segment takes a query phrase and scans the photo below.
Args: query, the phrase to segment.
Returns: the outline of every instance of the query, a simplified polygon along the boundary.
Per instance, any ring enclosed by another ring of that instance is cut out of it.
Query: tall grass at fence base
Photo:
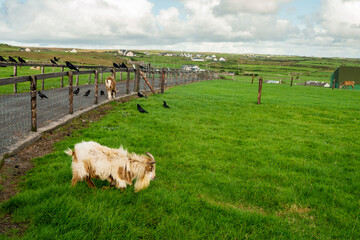
[[[135,239],[139,238],[154,239],[158,238],[171,239],[304,239],[359,239],[360,191],[360,142],[358,137],[360,116],[357,91],[342,92],[313,87],[294,88],[264,84],[262,104],[257,105],[257,86],[234,81],[222,81],[216,80],[177,87],[145,99],[138,99],[125,103],[111,102],[115,110],[88,128],[77,131],[70,137],[56,144],[54,153],[34,160],[35,168],[26,176],[21,192],[0,207],[2,212],[11,213],[16,221],[30,220],[30,226],[23,239]],[[71,187],[71,159],[62,151],[83,140],[93,140],[107,146],[116,148],[121,145],[137,153],[151,152],[157,160],[157,179],[151,183],[148,189],[135,194],[131,186],[123,192],[117,189],[101,190],[108,183],[96,180],[97,189],[89,189],[85,182],[78,183],[76,187]],[[318,106],[313,96],[324,102],[336,101],[340,105],[323,104]],[[140,114],[135,107],[138,102],[149,114]],[[163,99],[171,106],[170,110],[162,107]]]

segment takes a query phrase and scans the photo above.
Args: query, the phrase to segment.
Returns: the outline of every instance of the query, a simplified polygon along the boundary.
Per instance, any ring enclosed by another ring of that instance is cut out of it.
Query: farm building
[[[360,67],[340,66],[342,67],[337,68],[331,77],[331,81],[330,83],[332,88],[333,80],[334,78],[335,80],[335,88],[339,88],[339,87],[343,82],[348,81],[354,81],[355,83],[355,89],[360,89]]]

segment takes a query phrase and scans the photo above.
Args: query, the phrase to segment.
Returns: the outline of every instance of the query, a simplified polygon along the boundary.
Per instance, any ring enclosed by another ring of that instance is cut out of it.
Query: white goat
[[[72,185],[75,186],[77,182],[85,180],[90,188],[97,188],[90,178],[98,178],[102,180],[107,180],[110,182],[110,186],[114,186],[123,190],[126,188],[127,184],[132,185],[132,181],[136,179],[135,187],[135,193],[149,186],[151,180],[155,180],[155,159],[151,154],[147,152],[146,155],[138,155],[134,153],[130,153],[121,146],[119,149],[108,148],[92,141],[75,144],[74,151],[70,149],[66,150],[65,153],[73,157],[72,166],[73,175],[72,180]]]

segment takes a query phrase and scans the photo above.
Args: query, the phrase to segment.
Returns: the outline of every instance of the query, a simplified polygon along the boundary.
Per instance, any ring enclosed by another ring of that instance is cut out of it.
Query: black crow
[[[67,61],[65,62],[68,68],[72,70],[76,70],[78,73],[79,71],[74,65]]]
[[[139,104],[137,104],[137,108],[140,113],[149,113],[147,111],[142,108]]]
[[[48,99],[48,97],[44,94],[39,91],[38,90],[38,94],[41,99],[45,98]]]
[[[166,108],[171,108],[167,105],[166,101],[163,101],[163,106]]]
[[[9,55],[9,60],[12,62],[17,63],[17,61],[13,58],[10,56]]]
[[[139,66],[141,70],[145,70],[146,68],[143,66],[141,65]]]
[[[58,66],[58,64],[56,63],[57,62],[52,59],[50,59],[51,63],[53,63],[53,64]]]
[[[79,95],[77,94],[81,91],[80,90],[78,87],[76,90],[75,89],[73,93],[76,95]]]
[[[105,95],[104,91],[102,90],[101,89],[100,93],[102,96]]]
[[[113,62],[113,66],[116,68],[120,68],[120,67],[117,63]]]
[[[140,92],[137,93],[137,94],[140,98],[143,97],[147,98],[148,97]]]
[[[19,62],[24,63],[26,63],[26,61],[20,57],[18,57]]]
[[[6,62],[6,58],[5,60],[1,55],[0,57],[0,61],[2,61]]]
[[[128,69],[128,68],[125,63],[122,63],[120,66],[120,67]]]
[[[92,90],[90,90],[86,91],[86,92],[83,96],[87,97],[89,95],[91,91]]]
[[[60,57],[58,58],[54,57],[55,62],[56,61],[59,61]]]

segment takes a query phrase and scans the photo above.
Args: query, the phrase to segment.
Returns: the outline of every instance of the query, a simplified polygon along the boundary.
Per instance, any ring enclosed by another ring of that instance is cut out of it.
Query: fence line
[[[22,140],[29,132],[38,130],[38,128],[46,126],[50,123],[73,113],[107,101],[105,86],[103,82],[103,77],[105,77],[113,71],[117,82],[117,91],[121,97],[132,92],[143,91],[150,89],[153,94],[159,89],[162,94],[167,86],[173,86],[201,80],[207,80],[215,77],[215,73],[208,71],[194,73],[189,71],[185,72],[177,69],[140,69],[139,65],[134,68],[123,69],[100,66],[92,66],[90,70],[78,71],[64,71],[64,66],[60,66],[62,68],[62,72],[38,74],[29,76],[16,76],[9,78],[0,79],[0,88],[13,84],[28,82],[30,84],[21,84],[17,89],[20,93],[0,95],[0,134],[2,137],[0,140],[0,156],[4,153],[14,144]],[[84,85],[80,85],[78,80],[79,75],[89,75],[89,82]],[[47,98],[40,97],[39,92],[39,88]],[[76,89],[80,89],[80,94],[73,93]],[[68,82],[64,84],[64,78],[68,78]],[[50,79],[62,77],[54,81]],[[136,74],[132,80],[131,74]],[[85,96],[85,92],[92,93]],[[145,84],[140,84],[142,79]]]

